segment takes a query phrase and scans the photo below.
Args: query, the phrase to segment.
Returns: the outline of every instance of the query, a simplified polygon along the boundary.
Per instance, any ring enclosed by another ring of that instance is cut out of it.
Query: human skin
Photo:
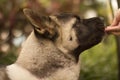
[[[118,35],[120,35],[120,9],[117,10],[119,11],[117,11],[115,16],[111,24],[112,25],[110,25],[105,28],[105,32],[109,34]]]

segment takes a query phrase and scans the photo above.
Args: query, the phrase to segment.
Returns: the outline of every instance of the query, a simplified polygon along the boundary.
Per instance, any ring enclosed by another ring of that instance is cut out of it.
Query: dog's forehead
[[[80,19],[80,17],[76,15],[69,13],[63,13],[55,15],[57,19],[64,21],[68,21],[73,18]]]

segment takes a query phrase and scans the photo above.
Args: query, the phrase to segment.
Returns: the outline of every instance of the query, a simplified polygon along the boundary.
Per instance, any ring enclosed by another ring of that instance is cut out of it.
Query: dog
[[[104,24],[102,20],[98,17],[95,17],[87,19],[82,19],[78,16],[73,14],[67,13],[63,13],[54,15],[46,16],[42,16],[36,12],[30,9],[24,9],[23,11],[26,16],[26,17],[30,22],[32,25],[34,29],[29,36],[22,46],[22,49],[18,58],[15,63],[7,66],[0,69],[0,80],[77,80],[79,79],[80,69],[80,63],[79,56],[83,51],[88,49],[101,42],[102,39],[104,35]]]

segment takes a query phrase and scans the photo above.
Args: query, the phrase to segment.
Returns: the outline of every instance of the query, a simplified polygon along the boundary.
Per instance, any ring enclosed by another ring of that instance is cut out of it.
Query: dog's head
[[[24,12],[27,17],[30,21],[34,27],[35,32],[42,37],[43,37],[52,41],[62,52],[67,53],[73,52],[76,55],[85,50],[97,44],[101,41],[104,34],[104,25],[101,19],[97,17],[92,18],[88,19],[80,19],[80,17],[76,15],[65,13],[66,14],[62,14],[47,16],[42,16],[33,11],[29,9],[24,9]]]

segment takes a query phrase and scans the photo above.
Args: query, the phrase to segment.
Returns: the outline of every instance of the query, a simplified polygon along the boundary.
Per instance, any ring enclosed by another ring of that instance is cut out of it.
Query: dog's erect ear
[[[54,21],[48,16],[42,16],[38,14],[38,13],[33,11],[30,9],[23,9],[23,11],[27,18],[32,24],[33,25],[35,30],[40,34],[44,35],[50,38],[52,38],[56,33],[56,28],[55,28],[57,24],[54,22],[56,21]]]

